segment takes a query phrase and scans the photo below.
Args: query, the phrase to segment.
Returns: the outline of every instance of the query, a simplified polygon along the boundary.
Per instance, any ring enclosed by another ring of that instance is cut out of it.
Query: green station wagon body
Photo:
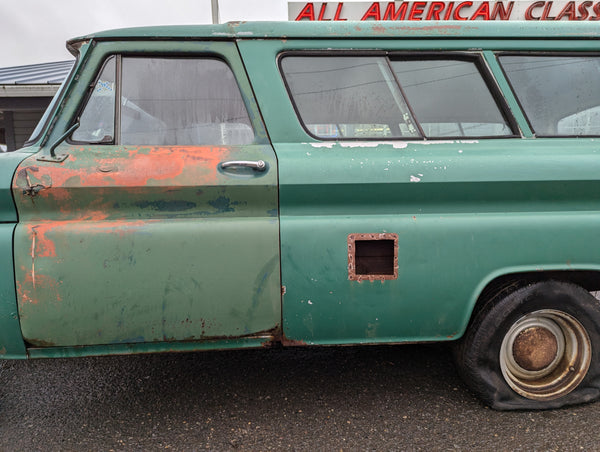
[[[600,32],[594,23],[344,23],[233,23],[216,26],[160,27],[107,31],[68,42],[77,62],[25,149],[0,156],[0,259],[0,356],[4,358],[58,357],[289,345],[369,344],[460,340],[458,359],[466,361],[479,346],[476,334],[496,334],[485,321],[499,328],[490,387],[507,387],[507,404],[479,394],[498,408],[546,408],[598,398],[598,319],[593,292],[600,288]],[[565,390],[530,389],[531,377],[510,374],[515,361],[525,373],[549,369],[541,379]],[[522,307],[548,289],[559,298],[532,311]],[[515,357],[497,360],[505,351],[508,336]],[[518,353],[519,346],[531,348],[528,365]],[[487,316],[495,309],[514,317],[504,320]],[[580,374],[563,383],[556,370]],[[536,332],[551,339],[522,339]],[[551,359],[539,358],[536,349],[550,353]],[[148,100],[149,89],[161,93]]]

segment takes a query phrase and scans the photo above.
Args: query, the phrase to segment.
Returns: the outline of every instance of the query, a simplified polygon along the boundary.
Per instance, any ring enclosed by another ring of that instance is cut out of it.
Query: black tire
[[[498,410],[539,409],[549,409],[592,401],[600,398],[600,303],[586,290],[574,284],[554,281],[537,282],[517,290],[499,299],[492,297],[474,316],[467,331],[455,348],[455,358],[459,372],[467,385],[488,405]]]

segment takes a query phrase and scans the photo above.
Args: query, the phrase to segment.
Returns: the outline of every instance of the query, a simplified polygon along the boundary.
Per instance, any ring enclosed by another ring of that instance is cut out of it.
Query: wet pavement
[[[408,450],[450,450],[563,451],[600,449],[600,403],[547,412],[496,412],[485,407],[466,389],[456,374],[449,350],[443,346],[409,345],[329,348],[298,348],[27,361],[0,362],[0,451],[108,450],[296,450],[301,451]]]

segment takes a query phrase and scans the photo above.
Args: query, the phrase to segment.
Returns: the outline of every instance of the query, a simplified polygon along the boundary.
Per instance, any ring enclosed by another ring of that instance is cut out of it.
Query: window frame
[[[528,51],[530,50],[520,51],[511,50],[507,51],[501,50],[493,52],[499,67],[526,121],[533,135],[533,138],[596,138],[600,137],[600,133],[596,135],[539,135],[536,131],[519,97],[516,92],[513,84],[500,60],[500,56],[524,56],[557,57],[595,57],[600,60],[600,52],[580,51]],[[561,118],[564,119],[570,115]]]
[[[452,139],[456,140],[467,139],[493,139],[520,138],[521,136],[516,118],[514,117],[498,83],[491,70],[486,62],[482,51],[471,52],[459,51],[450,51],[446,52],[432,51],[417,51],[389,51],[389,61],[396,61],[404,59],[417,61],[445,60],[449,59],[474,63],[475,67],[478,71],[484,84],[487,88],[492,97],[499,112],[510,130],[511,134],[503,135],[476,135],[429,137],[425,138],[432,140],[437,140]],[[409,103],[408,98],[405,102]],[[418,120],[415,115],[415,120]]]
[[[122,58],[146,58],[169,59],[187,59],[191,60],[208,59],[221,61],[231,72],[238,88],[240,96],[244,105],[254,136],[253,142],[246,145],[261,144],[254,118],[249,109],[239,81],[235,71],[225,57],[215,52],[189,53],[174,52],[134,51],[122,51],[120,52],[109,52],[103,55],[102,64],[98,65],[98,68],[92,77],[92,81],[88,87],[86,95],[82,97],[81,103],[77,106],[75,114],[70,122],[71,126],[77,123],[80,119],[91,97],[103,71],[110,58],[115,57],[115,100],[114,123],[114,136],[112,142],[98,142],[74,140],[72,136],[74,132],[66,138],[65,142],[70,145],[121,146],[121,112],[122,106],[120,100],[122,92]],[[126,146],[145,146],[144,142],[133,145]],[[165,147],[183,145],[164,145]]]
[[[296,116],[304,132],[312,138],[319,141],[403,141],[430,141],[476,139],[495,139],[520,138],[521,136],[517,121],[514,117],[491,70],[485,61],[483,51],[472,52],[466,51],[450,51],[446,52],[432,51],[396,50],[392,51],[382,50],[347,50],[290,50],[279,53],[277,57],[277,67]],[[301,116],[296,102],[282,67],[282,59],[291,56],[310,56],[325,57],[329,56],[366,57],[384,57],[392,73],[414,122],[420,137],[320,137],[311,132]],[[391,66],[391,62],[402,57],[418,60],[447,59],[456,59],[473,62],[478,70],[485,85],[488,89],[499,111],[510,130],[511,134],[503,135],[482,136],[476,135],[428,137],[424,134],[422,127],[415,114],[411,104],[405,95],[404,90]]]
[[[82,60],[81,53],[78,52],[73,62],[73,64],[67,76],[63,81],[61,85],[34,129],[32,133],[24,143],[23,147],[31,146],[38,142],[43,137],[40,146],[43,146],[46,142],[48,138],[48,127],[56,114],[61,104],[60,100],[63,98],[67,90],[68,86],[70,86],[79,70],[79,66]]]
[[[93,82],[88,87],[86,95],[82,96],[82,100],[78,106],[76,112],[74,119],[72,122],[71,126],[79,122],[83,113],[83,112],[88,104],[97,84],[98,83],[103,72],[110,59],[113,57],[117,58],[118,54],[107,54],[99,67],[93,77]],[[74,140],[72,137],[76,130],[64,140],[67,144],[76,145],[115,145],[117,131],[114,127],[114,134],[112,142],[98,142]],[[115,109],[113,117],[113,122],[116,123],[116,111],[118,108],[116,104],[118,103],[116,99],[117,94],[117,90],[115,90]],[[118,71],[117,60],[115,60],[115,88],[117,85]]]

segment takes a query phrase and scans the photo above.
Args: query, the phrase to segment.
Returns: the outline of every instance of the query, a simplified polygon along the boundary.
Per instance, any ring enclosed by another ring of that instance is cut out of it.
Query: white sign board
[[[443,21],[452,20],[500,20],[555,21],[559,20],[570,21],[600,21],[600,1],[543,1],[516,0],[512,1],[411,1],[389,2],[288,2],[289,21],[356,21],[377,20],[392,21],[403,20],[416,21],[439,20]]]

